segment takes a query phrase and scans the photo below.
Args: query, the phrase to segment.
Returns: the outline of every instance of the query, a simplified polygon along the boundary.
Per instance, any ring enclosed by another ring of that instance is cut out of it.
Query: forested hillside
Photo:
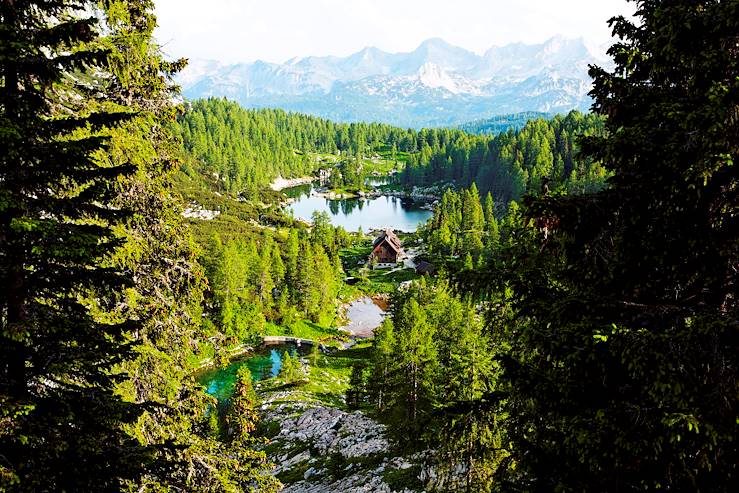
[[[370,123],[343,124],[279,110],[246,110],[222,98],[179,103],[174,77],[187,61],[166,61],[152,37],[156,24],[150,0],[0,1],[0,416],[0,491],[269,493],[330,491],[529,492],[735,491],[739,478],[736,441],[739,410],[739,171],[739,1],[635,0],[636,17],[612,19],[614,71],[592,67],[594,111],[534,119],[496,135],[444,128],[415,130]],[[268,187],[274,179],[313,175],[321,168],[329,176],[318,200],[335,200],[331,188],[356,191],[354,208],[387,193],[424,201],[426,223],[415,231],[375,237],[333,226],[329,213],[315,211],[309,221],[296,219],[286,205],[294,198]],[[378,317],[373,328],[349,329],[354,305]],[[373,173],[389,181],[381,191],[364,189]],[[378,246],[398,261],[378,266]],[[214,386],[201,379],[208,370],[219,375]]]
[[[541,118],[548,119],[556,115],[555,114],[531,111],[529,112],[518,113],[507,115],[500,115],[485,119],[468,122],[459,126],[460,129],[472,134],[484,134],[495,135],[512,130],[517,131],[524,127],[529,120],[537,119]]]
[[[176,126],[176,131],[182,138],[186,152],[193,159],[187,161],[183,169],[186,173],[195,171],[210,176],[216,173],[227,191],[238,193],[254,193],[256,189],[266,186],[279,175],[284,178],[309,175],[321,167],[320,154],[363,155],[384,145],[402,141],[404,131],[386,125],[374,124],[340,124],[306,115],[276,110],[246,110],[236,103],[221,99],[212,98],[205,100],[198,100],[190,104]]]
[[[482,193],[491,191],[496,200],[504,203],[519,199],[523,194],[539,191],[544,177],[551,181],[550,188],[557,191],[579,193],[596,190],[603,186],[608,173],[602,165],[591,157],[580,156],[577,141],[578,136],[603,134],[603,122],[599,116],[572,112],[565,116],[557,116],[551,120],[539,119],[531,120],[518,132],[510,131],[494,136],[473,136],[462,132],[447,134],[449,139],[440,139],[438,133],[431,131],[421,142],[418,153],[411,156],[400,180],[404,186],[427,186],[438,183],[453,183],[461,187],[469,187],[474,181]]]
[[[288,330],[302,319],[327,327],[334,323],[338,307],[337,299],[344,275],[339,257],[339,249],[349,247],[355,240],[342,229],[331,226],[326,216],[315,216],[311,232],[301,225],[275,232],[266,229],[235,235],[214,233],[202,248],[201,260],[210,287],[206,294],[204,330],[208,337],[220,338],[217,345],[203,344],[200,349],[202,355],[213,356],[216,349],[256,339],[269,331],[266,324],[279,324]]]
[[[529,120],[519,132],[511,130],[497,135],[472,135],[460,130],[448,129],[407,130],[380,124],[339,124],[309,116],[276,110],[248,110],[222,99],[196,100],[179,120],[177,130],[191,159],[186,160],[183,171],[217,177],[225,190],[254,196],[256,189],[265,187],[278,176],[285,178],[308,175],[333,164],[333,160],[324,161],[321,155],[365,156],[382,151],[391,159],[406,164],[398,183],[406,187],[434,185],[468,187],[474,181],[482,192],[492,192],[496,200],[504,203],[519,199],[524,193],[539,190],[543,176],[550,179],[553,190],[577,193],[595,190],[603,186],[608,172],[590,157],[579,157],[576,136],[603,133],[603,123],[601,117],[574,112],[548,120],[541,118]]]

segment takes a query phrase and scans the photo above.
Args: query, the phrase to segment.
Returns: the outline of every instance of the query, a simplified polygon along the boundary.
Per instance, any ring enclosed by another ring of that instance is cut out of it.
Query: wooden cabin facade
[[[379,266],[395,264],[402,261],[406,256],[399,239],[392,229],[386,229],[373,241],[373,250],[369,257],[369,262]]]

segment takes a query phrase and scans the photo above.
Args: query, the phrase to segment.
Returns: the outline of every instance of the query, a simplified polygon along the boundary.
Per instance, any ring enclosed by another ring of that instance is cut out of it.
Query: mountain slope
[[[496,115],[529,111],[564,112],[574,109],[586,110],[590,108],[588,65],[603,63],[603,58],[582,40],[556,37],[537,45],[513,44],[501,47],[493,47],[481,56],[450,44],[438,38],[427,40],[411,53],[387,53],[371,46],[347,57],[317,57],[295,58],[281,64],[260,61],[226,66],[213,62],[196,62],[179,77],[185,96],[191,98],[225,96],[247,107],[275,107],[345,121],[377,121],[412,127],[452,125]]]

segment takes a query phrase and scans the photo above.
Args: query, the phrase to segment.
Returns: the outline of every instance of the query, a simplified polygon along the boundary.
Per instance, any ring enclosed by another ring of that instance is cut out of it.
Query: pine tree
[[[319,344],[320,343],[316,342],[311,346],[310,360],[311,364],[314,368],[318,366],[318,362],[320,355]]]
[[[484,211],[484,219],[486,226],[490,227],[489,226],[495,219],[495,205],[492,194],[488,192],[485,197],[484,206],[483,205]]]
[[[225,419],[226,434],[225,443],[208,451],[208,455],[199,455],[199,459],[209,466],[210,470],[201,472],[210,477],[191,480],[189,489],[200,491],[258,491],[264,493],[276,493],[282,489],[281,483],[269,473],[273,466],[268,460],[264,451],[257,452],[251,447],[258,441],[252,436],[260,419],[257,407],[257,396],[252,384],[252,376],[247,366],[242,366],[238,371],[234,393],[228,404]],[[197,454],[198,450],[190,450]]]
[[[113,76],[98,81],[112,100],[136,113],[109,132],[110,138],[106,151],[94,154],[96,161],[106,169],[131,164],[136,171],[115,181],[112,209],[136,211],[115,228],[120,242],[101,264],[106,269],[130,272],[132,281],[125,291],[92,290],[89,300],[97,321],[111,323],[133,319],[140,322],[124,335],[131,347],[133,358],[121,361],[112,371],[117,375],[115,393],[128,401],[143,405],[145,410],[134,423],[122,425],[126,433],[153,452],[143,477],[126,483],[125,488],[134,490],[171,488],[210,492],[216,484],[226,489],[240,480],[226,476],[237,471],[237,476],[266,486],[274,482],[268,474],[269,464],[259,460],[252,462],[240,459],[238,468],[226,458],[250,456],[251,452],[245,445],[223,445],[214,437],[206,434],[209,403],[191,377],[190,359],[197,342],[201,308],[202,272],[195,260],[195,248],[180,213],[181,207],[171,189],[172,174],[177,170],[178,143],[167,130],[178,109],[173,104],[174,86],[169,77],[183,66],[183,61],[164,62],[151,37],[155,26],[150,1],[106,1],[96,13],[106,35],[100,42],[110,50],[106,67]],[[92,112],[108,102],[95,99],[76,102]],[[219,238],[212,242],[214,252],[223,250]]]
[[[480,401],[494,389],[497,370],[494,362],[495,352],[489,339],[484,335],[481,322],[473,307],[466,305],[463,317],[456,326],[447,326],[454,335],[454,343],[450,345],[450,355],[441,381],[437,386],[441,389],[437,394],[437,414],[441,415],[439,429],[434,435],[443,435],[445,439],[439,446],[441,450],[441,469],[454,478],[454,468],[462,465],[464,484],[458,489],[470,492],[491,490],[494,471],[502,458],[500,434],[497,424],[500,411],[498,407],[480,405]]]
[[[303,377],[303,374],[299,357],[297,354],[295,356],[291,356],[290,352],[286,350],[283,357],[282,366],[280,373],[280,377],[287,383],[295,383]]]
[[[286,285],[290,288],[292,299],[296,304],[298,301],[298,289],[299,273],[298,269],[300,253],[300,243],[297,229],[291,229],[288,236],[284,249],[285,255],[285,275]]]
[[[381,413],[388,407],[392,405],[390,397],[393,384],[392,380],[395,374],[395,366],[396,360],[397,342],[395,338],[393,324],[391,319],[386,318],[379,328],[375,329],[373,343],[372,363],[369,387],[370,395],[373,402]]]
[[[463,266],[463,270],[467,271],[471,271],[474,269],[474,265],[472,255],[468,252],[467,252],[464,259]]]
[[[400,384],[399,392],[402,397],[399,401],[404,403],[404,413],[405,425],[401,433],[408,437],[411,443],[418,443],[430,411],[431,391],[435,374],[438,369],[434,341],[434,330],[429,326],[426,314],[416,299],[412,298],[402,306],[396,325],[398,329],[399,353],[399,366],[406,377]]]
[[[349,410],[357,410],[365,402],[366,394],[365,365],[361,364],[353,364],[349,382],[349,387],[346,392],[346,404]]]

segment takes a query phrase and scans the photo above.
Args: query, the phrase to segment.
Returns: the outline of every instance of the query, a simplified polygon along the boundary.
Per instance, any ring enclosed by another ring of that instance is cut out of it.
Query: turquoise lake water
[[[205,386],[207,393],[221,400],[229,398],[233,392],[237,377],[238,370],[243,366],[247,366],[251,372],[254,381],[262,380],[277,376],[281,368],[283,357],[287,351],[292,356],[305,353],[311,349],[304,347],[299,348],[294,344],[287,343],[281,344],[264,346],[255,352],[233,360],[225,367],[209,369],[199,374],[196,381]]]

